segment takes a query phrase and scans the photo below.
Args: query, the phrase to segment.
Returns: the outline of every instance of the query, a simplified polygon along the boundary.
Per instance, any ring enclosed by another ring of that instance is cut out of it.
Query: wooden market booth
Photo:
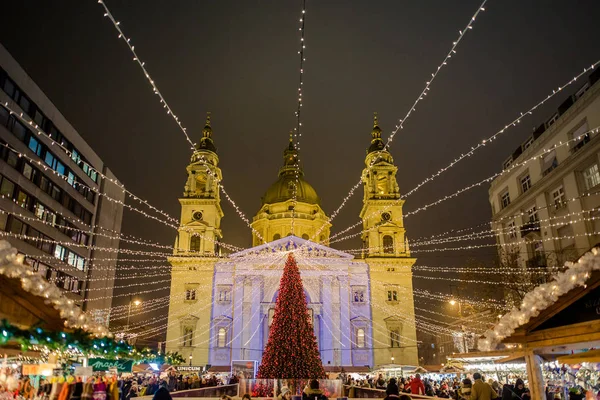
[[[600,362],[600,334],[600,271],[596,270],[591,272],[584,286],[577,286],[558,298],[555,302],[539,312],[539,314],[517,328],[512,334],[501,341],[503,350],[471,353],[454,354],[451,359],[466,360],[476,357],[487,357],[500,356],[493,362],[497,363],[516,362],[525,362],[532,398],[541,399],[544,395],[544,381],[541,368],[544,361],[556,361],[567,364],[576,364],[584,361],[593,362]]]

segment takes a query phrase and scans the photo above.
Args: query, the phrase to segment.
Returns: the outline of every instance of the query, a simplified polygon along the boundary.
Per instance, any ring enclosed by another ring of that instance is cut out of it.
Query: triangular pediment
[[[267,255],[279,252],[288,252],[293,251],[298,252],[301,256],[306,257],[331,258],[338,259],[346,259],[350,260],[354,258],[353,255],[301,238],[292,235],[283,238],[232,254],[231,253],[230,258],[243,258],[251,256]]]

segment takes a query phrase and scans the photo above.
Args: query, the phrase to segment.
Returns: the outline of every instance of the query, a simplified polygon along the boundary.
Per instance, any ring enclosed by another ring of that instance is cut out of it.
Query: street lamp
[[[136,307],[140,305],[142,302],[138,299],[132,301],[130,296],[130,300],[128,308],[127,322],[125,332],[128,333],[129,329],[130,321],[130,317],[132,304],[136,306]]]
[[[394,364],[394,361],[395,359],[392,355],[391,360],[392,364]]]
[[[193,357],[191,353],[189,356],[189,365],[191,368],[192,364],[192,359]]]
[[[462,309],[462,305],[460,300],[458,301],[454,299],[449,300],[449,302],[451,306],[458,304],[458,313],[459,319],[463,319]],[[464,325],[461,325],[462,333],[462,337],[464,349],[465,353],[468,353],[468,346],[467,342],[465,329]]]

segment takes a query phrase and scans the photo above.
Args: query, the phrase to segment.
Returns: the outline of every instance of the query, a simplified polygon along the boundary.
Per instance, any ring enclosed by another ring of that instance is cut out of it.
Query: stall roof
[[[538,286],[526,294],[520,307],[504,315],[493,328],[485,334],[485,338],[480,340],[479,345],[480,350],[493,350],[500,343],[520,343],[526,348],[538,348],[546,346],[558,346],[600,340],[600,317],[590,305],[600,301],[600,248],[595,247],[576,262],[568,265],[566,270],[554,276],[553,280]]]
[[[600,363],[600,349],[595,349],[587,351],[568,355],[564,356],[558,358],[557,361],[562,364],[578,364],[584,362],[596,363]]]

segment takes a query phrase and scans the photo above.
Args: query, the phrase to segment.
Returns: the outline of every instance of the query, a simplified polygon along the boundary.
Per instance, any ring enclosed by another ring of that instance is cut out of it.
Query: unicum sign
[[[123,359],[115,360],[111,360],[96,358],[90,358],[88,365],[92,367],[94,371],[107,371],[112,368],[116,368],[118,372],[132,372],[133,360]]]

